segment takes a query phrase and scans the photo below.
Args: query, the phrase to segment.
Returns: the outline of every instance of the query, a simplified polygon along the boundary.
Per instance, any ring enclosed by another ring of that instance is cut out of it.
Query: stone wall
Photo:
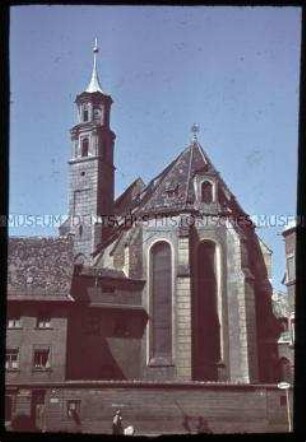
[[[133,425],[138,435],[179,434],[188,434],[188,426],[191,433],[196,433],[201,417],[206,426],[206,431],[210,430],[214,433],[287,432],[288,428],[287,406],[284,400],[284,393],[275,386],[259,385],[210,384],[198,383],[169,383],[163,384],[153,383],[122,383],[72,382],[63,384],[46,385],[46,431],[59,431],[110,434],[113,414],[119,408],[122,413],[124,426]],[[68,401],[78,401],[80,425],[76,424],[67,412]],[[16,404],[24,403],[28,386],[24,386],[17,394]]]

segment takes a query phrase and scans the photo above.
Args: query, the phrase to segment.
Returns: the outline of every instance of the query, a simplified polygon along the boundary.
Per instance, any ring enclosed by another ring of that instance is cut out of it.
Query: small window
[[[8,370],[14,370],[18,369],[19,365],[19,350],[17,349],[7,349],[6,352],[6,357],[5,368]]]
[[[81,237],[83,234],[83,225],[80,225],[79,228],[79,236]]]
[[[170,199],[173,198],[178,197],[179,193],[179,186],[178,184],[175,186],[173,186],[166,189],[166,193],[168,198]]]
[[[213,185],[208,181],[204,181],[201,185],[201,201],[204,203],[208,204],[212,202],[213,200]]]
[[[42,329],[46,329],[51,328],[51,319],[49,314],[47,313],[41,313],[37,319],[37,328]]]
[[[288,281],[292,281],[295,280],[295,256],[293,255],[294,256],[287,257],[287,271]]]
[[[89,148],[89,142],[88,138],[84,138],[82,141],[82,148],[81,153],[82,157],[84,157],[88,156]]]
[[[80,408],[81,402],[80,400],[68,400],[67,403],[67,407],[66,409],[67,415],[69,418],[73,418],[73,417],[76,412],[79,416],[80,412]]]
[[[44,370],[50,368],[50,350],[49,348],[47,349],[35,349],[34,352],[34,356],[33,365],[35,369],[39,369]]]
[[[94,108],[93,112],[94,118],[96,121],[100,119],[101,115],[101,109],[99,108]]]
[[[89,120],[89,113],[87,105],[84,105],[83,110],[83,121],[86,122]]]
[[[21,318],[18,314],[17,316],[12,316],[8,318],[7,323],[7,328],[10,329],[22,328],[22,323]]]
[[[98,314],[90,313],[86,318],[85,327],[85,331],[87,334],[94,335],[99,335],[100,331],[100,317]]]
[[[107,285],[103,284],[102,286],[102,290],[103,294],[111,294],[115,293],[115,288],[109,285]]]
[[[293,318],[290,318],[290,332],[292,346],[295,342],[295,318],[291,317]]]

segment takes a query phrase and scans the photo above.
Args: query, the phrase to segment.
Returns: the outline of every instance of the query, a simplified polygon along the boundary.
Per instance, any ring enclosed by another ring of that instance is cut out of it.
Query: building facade
[[[278,366],[279,378],[283,381],[288,382],[292,384],[294,379],[294,355],[295,333],[295,315],[296,271],[296,223],[290,223],[282,233],[284,241],[286,261],[286,271],[283,279],[283,283],[286,287],[286,293],[275,293],[273,297],[275,314],[279,321],[280,322],[282,331],[278,340]]]
[[[71,131],[72,146],[70,162],[69,217],[60,228],[60,237],[51,239],[11,239],[9,260],[7,362],[7,421],[19,413],[29,414],[41,430],[109,432],[112,410],[119,407],[142,434],[194,432],[208,415],[213,432],[280,431],[286,427],[286,411],[276,384],[279,380],[275,367],[278,356],[278,339],[281,327],[272,310],[272,292],[268,265],[271,253],[258,238],[253,224],[219,174],[198,141],[196,125],[190,143],[158,176],[146,184],[139,177],[118,198],[114,198],[115,165],[113,160],[115,134],[110,127],[111,97],[102,90],[97,70],[98,47],[95,43],[93,73],[87,89],[76,97],[78,121]],[[245,401],[257,404],[252,425],[245,409]],[[134,404],[144,403],[144,415]],[[20,294],[18,300],[14,299],[17,284]]]

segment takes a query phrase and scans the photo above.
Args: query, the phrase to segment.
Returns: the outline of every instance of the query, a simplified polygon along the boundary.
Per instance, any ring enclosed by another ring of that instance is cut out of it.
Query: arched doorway
[[[216,262],[216,244],[212,241],[205,240],[199,244],[197,249],[194,282],[193,317],[193,378],[196,380],[204,380],[211,381],[218,380],[218,364],[221,358],[220,337],[220,326],[218,312],[218,288]]]

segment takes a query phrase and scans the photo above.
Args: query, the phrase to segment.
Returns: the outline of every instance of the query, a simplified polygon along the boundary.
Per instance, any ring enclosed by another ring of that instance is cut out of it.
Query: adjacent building
[[[294,374],[294,354],[295,332],[295,314],[296,270],[296,222],[292,223],[289,223],[287,227],[282,233],[285,247],[286,265],[286,271],[283,279],[283,283],[286,287],[286,293],[275,293],[273,296],[275,316],[279,319],[281,327],[281,333],[278,342],[278,357],[279,363],[278,370],[280,379],[293,384]]]

